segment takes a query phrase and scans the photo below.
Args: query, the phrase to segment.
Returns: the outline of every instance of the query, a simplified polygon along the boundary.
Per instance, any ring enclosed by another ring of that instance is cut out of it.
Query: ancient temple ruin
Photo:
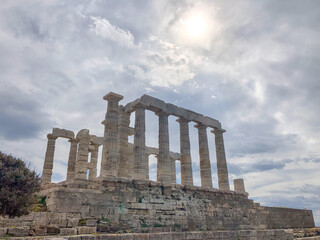
[[[284,240],[293,239],[293,229],[303,228],[316,233],[312,211],[306,210],[262,206],[248,198],[248,194],[245,190],[243,179],[234,179],[234,190],[230,190],[223,135],[225,131],[217,120],[146,95],[123,106],[118,104],[124,97],[112,92],[103,97],[108,103],[106,115],[103,121],[104,133],[99,136],[91,135],[88,129],[82,129],[75,135],[73,131],[56,128],[49,134],[42,176],[42,188],[38,194],[44,202],[42,209],[46,211],[35,211],[24,217],[12,220],[8,219],[0,220],[0,225],[5,226],[3,233],[7,232],[13,236],[44,235],[52,234],[68,235],[100,233],[98,235],[87,235],[82,239],[95,240],[100,239],[133,240],[152,239],[181,240],[190,239],[199,240],[224,239],[241,240],[276,239]],[[66,180],[58,183],[51,183],[54,160],[56,138],[68,138],[70,145]],[[190,150],[189,123],[193,122],[198,131],[201,182],[201,186],[193,186],[192,160]],[[145,110],[153,111],[159,118],[158,148],[146,146]],[[180,153],[171,152],[169,147],[168,116],[176,116],[180,126]],[[208,127],[214,135],[219,189],[213,188],[207,131]],[[157,181],[149,181],[149,168],[148,159],[151,154],[157,157]],[[176,184],[175,160],[181,162],[181,184]],[[134,128],[130,127],[130,114],[135,112]],[[101,162],[101,175],[97,176],[97,162]],[[98,148],[102,149],[101,161],[98,161]],[[129,233],[124,235],[107,235],[110,233]],[[133,143],[128,142],[129,136],[133,136]]]
[[[228,176],[228,172],[223,137],[225,130],[221,128],[221,123],[214,119],[203,115],[162,101],[153,97],[146,95],[124,106],[119,105],[119,101],[123,99],[123,96],[110,92],[103,99],[107,101],[108,105],[105,120],[101,123],[105,125],[104,137],[99,137],[89,134],[89,130],[85,129],[78,132],[76,136],[72,131],[62,129],[54,128],[52,133],[48,134],[48,143],[43,170],[42,183],[44,185],[51,183],[55,145],[55,140],[60,137],[69,139],[70,145],[70,149],[67,174],[67,180],[76,179],[85,179],[94,180],[97,176],[97,160],[99,147],[102,146],[102,150],[101,171],[100,178],[109,177],[117,177],[144,180],[149,180],[149,170],[148,159],[150,154],[155,154],[158,162],[157,182],[176,184],[176,177],[175,160],[181,161],[181,184],[191,186],[193,185],[192,165],[190,151],[189,122],[195,122],[195,126],[198,130],[201,180],[201,187],[212,188],[211,165],[209,155],[209,149],[207,135],[207,128],[213,129],[211,131],[215,136],[217,166],[219,189],[224,190],[230,190]],[[145,143],[145,110],[153,111],[159,118],[159,144],[158,148],[147,147]],[[170,152],[169,145],[168,117],[171,115],[178,117],[177,121],[180,125],[180,153]],[[243,181],[236,180],[235,190],[244,191]],[[130,121],[130,114],[135,111],[135,123],[134,128],[129,127]],[[130,135],[134,135],[134,141],[133,145],[127,141]],[[87,158],[91,152],[91,159]]]

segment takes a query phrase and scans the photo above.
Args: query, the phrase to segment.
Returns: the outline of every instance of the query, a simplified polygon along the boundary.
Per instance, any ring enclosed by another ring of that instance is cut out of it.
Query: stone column
[[[124,112],[123,106],[120,106],[120,113],[118,129],[119,131],[119,146],[118,167],[118,176],[128,178],[129,176],[129,166],[128,159],[129,155],[128,150],[128,139],[130,128],[129,130],[130,118],[130,113]]]
[[[212,130],[211,132],[215,134],[215,138],[216,152],[217,165],[218,179],[219,189],[224,190],[230,190],[229,182],[228,177],[228,172],[226,158],[224,145],[223,134],[225,130],[215,128],[217,129]]]
[[[76,158],[77,154],[78,140],[74,139],[70,139],[69,141],[70,143],[70,147],[68,163],[67,174],[67,180],[70,180],[74,178],[75,170]]]
[[[244,180],[242,179],[234,179],[234,191],[247,192],[245,191]]]
[[[97,176],[97,163],[98,157],[99,145],[95,144],[94,145],[93,144],[94,148],[95,149],[91,152],[91,156],[90,163],[91,167],[89,173],[89,180],[92,180],[96,178]]]
[[[134,174],[133,178],[138,179],[146,179],[146,156],[145,135],[145,110],[144,106],[138,104],[135,108],[135,124],[134,145]]]
[[[157,179],[156,177],[157,181],[161,181],[159,179],[159,154],[156,154],[155,157],[157,160]]]
[[[171,166],[171,182],[172,184],[176,184],[176,166],[175,161],[177,161],[173,158],[170,158]]]
[[[82,179],[86,179],[87,177],[87,172],[89,164],[88,161],[89,147],[90,143],[90,139],[89,130],[85,130],[81,136],[80,139],[78,149],[77,159],[76,163],[75,172],[75,178]]]
[[[52,172],[53,166],[54,155],[55,147],[55,142],[57,138],[51,134],[48,134],[47,137],[48,138],[46,154],[45,155],[45,159],[43,168],[43,172],[41,182],[42,186],[43,185],[51,183]]]
[[[208,187],[212,188],[213,184],[212,185],[211,167],[209,155],[207,132],[206,130],[207,126],[200,124],[195,125],[195,127],[198,128],[199,147],[200,163],[201,185],[203,187]]]
[[[134,176],[134,156],[133,152],[130,152],[128,155],[128,178],[133,178]]]
[[[192,162],[191,159],[190,149],[190,145],[189,130],[188,123],[189,121],[183,118],[176,119],[178,120],[176,121],[180,123],[180,143],[181,163],[181,184],[186,185],[193,185]]]
[[[158,173],[158,181],[160,181],[164,183],[171,183],[171,165],[170,160],[169,139],[168,118],[169,114],[166,113],[162,111],[161,111],[156,114],[159,116],[159,149],[158,168],[159,172]]]
[[[101,177],[112,176],[117,176],[118,168],[117,170],[118,164],[117,165],[118,155],[118,143],[117,139],[118,125],[118,119],[119,111],[118,104],[121,99],[123,99],[123,96],[111,92],[105,95],[103,99],[108,101],[108,106],[106,115],[104,121],[101,123],[105,125],[104,139],[103,152],[101,166]]]
[[[146,178],[145,176],[146,180],[149,180],[149,158],[150,154],[148,153],[146,153]]]

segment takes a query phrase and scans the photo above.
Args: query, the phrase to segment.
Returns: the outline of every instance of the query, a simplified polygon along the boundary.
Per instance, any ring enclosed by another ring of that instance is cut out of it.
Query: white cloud
[[[90,28],[90,30],[96,34],[96,35],[101,37],[105,39],[111,40],[130,48],[134,47],[134,37],[131,33],[130,31],[127,31],[120,28],[111,24],[108,20],[100,17],[90,17],[93,22]]]

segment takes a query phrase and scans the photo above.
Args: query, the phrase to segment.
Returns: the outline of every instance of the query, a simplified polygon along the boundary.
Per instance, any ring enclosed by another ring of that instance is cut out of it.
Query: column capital
[[[162,110],[158,110],[160,111],[156,111],[155,114],[155,115],[160,116],[169,116],[170,114]]]
[[[192,120],[185,119],[187,118],[179,117],[180,118],[176,119],[177,122],[182,123],[188,123]]]
[[[117,101],[117,102],[123,99],[124,97],[121,95],[111,92],[110,92],[104,96],[103,99],[109,101]]]
[[[201,123],[196,123],[198,124],[194,125],[195,128],[202,129],[207,129],[205,128],[209,127]]]
[[[222,134],[227,131],[225,129],[221,129],[215,128],[214,129],[209,132],[211,132],[215,134],[220,134],[218,133]]]
[[[142,104],[138,103],[138,104],[134,106],[134,110],[139,109],[146,109],[146,106]]]
[[[52,135],[54,134],[50,134],[50,132],[47,136],[48,140],[55,140],[59,137]]]

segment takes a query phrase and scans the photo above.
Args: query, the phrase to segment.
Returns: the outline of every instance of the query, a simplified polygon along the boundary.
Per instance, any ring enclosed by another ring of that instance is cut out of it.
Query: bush
[[[4,216],[7,215],[11,217],[19,216],[27,214],[30,207],[33,202],[33,193],[39,189],[40,185],[40,177],[34,170],[30,170],[24,161],[5,154],[0,151],[0,214]]]

